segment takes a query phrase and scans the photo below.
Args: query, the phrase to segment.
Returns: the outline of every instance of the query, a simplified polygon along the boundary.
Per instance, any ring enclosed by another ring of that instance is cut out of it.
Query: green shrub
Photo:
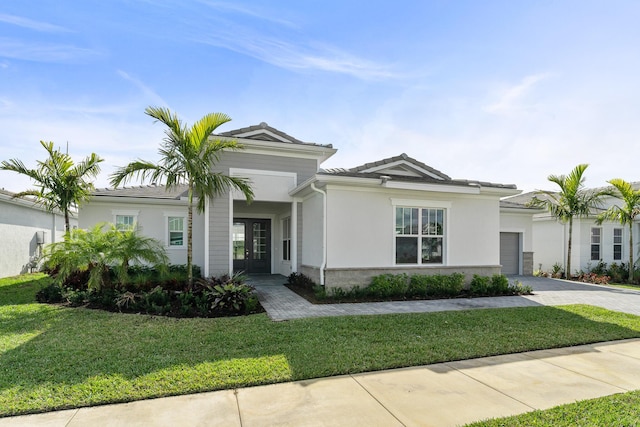
[[[64,301],[62,290],[61,286],[57,283],[51,283],[36,293],[36,300],[41,303],[59,303]]]
[[[491,295],[503,295],[508,293],[509,287],[509,282],[508,278],[504,275],[496,274],[491,277],[491,284],[492,288],[490,292]]]
[[[142,294],[142,307],[147,313],[154,314],[164,314],[170,311],[171,309],[170,297],[168,292],[160,287],[161,286],[156,286],[155,288],[148,292]]]
[[[368,291],[371,296],[383,298],[397,296],[402,296],[406,295],[409,287],[409,277],[405,274],[400,274],[396,275],[388,274],[383,274],[373,278],[371,283],[368,287]]]
[[[439,279],[434,281],[431,287],[427,289],[428,295],[453,297],[458,296],[464,291],[465,275],[461,273],[454,273],[449,275],[435,275]]]
[[[86,304],[89,300],[89,296],[90,290],[79,290],[68,288],[63,288],[62,295],[63,299],[67,301],[70,305],[74,306],[78,306]]]
[[[296,287],[308,289],[314,289],[315,286],[317,286],[313,280],[307,276],[301,273],[293,272],[287,278],[287,284],[291,286]]]
[[[474,275],[472,280],[470,283],[470,291],[472,295],[488,295],[491,284],[491,278],[487,276]]]
[[[205,293],[211,301],[210,307],[213,312],[220,312],[230,314],[238,314],[245,311],[247,301],[251,298],[253,289],[251,286],[244,284],[238,284],[231,282],[225,283],[227,284],[216,285],[212,287]]]
[[[521,281],[516,280],[514,283],[509,285],[508,292],[509,294],[518,295],[530,295],[534,292],[533,291],[532,287],[528,285],[522,285]]]

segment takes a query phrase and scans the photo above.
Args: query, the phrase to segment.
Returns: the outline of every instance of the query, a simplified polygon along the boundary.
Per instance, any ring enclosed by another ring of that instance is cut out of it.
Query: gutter
[[[327,196],[326,191],[321,190],[315,186],[315,182],[311,182],[310,187],[312,190],[321,194],[323,198],[323,215],[322,238],[322,260],[320,268],[320,285],[324,286],[325,282],[324,277],[324,272],[326,267],[327,239]]]

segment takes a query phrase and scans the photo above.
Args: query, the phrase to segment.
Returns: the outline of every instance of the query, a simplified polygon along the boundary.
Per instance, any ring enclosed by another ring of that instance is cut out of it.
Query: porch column
[[[298,199],[294,198],[291,205],[291,218],[290,225],[291,229],[290,231],[291,235],[290,252],[291,272],[297,272],[297,258],[298,236],[298,214],[297,209]]]

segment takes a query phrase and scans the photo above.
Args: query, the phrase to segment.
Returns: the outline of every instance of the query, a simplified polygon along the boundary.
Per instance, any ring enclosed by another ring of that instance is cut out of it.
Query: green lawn
[[[540,427],[589,427],[634,426],[640,425],[640,391],[619,394],[563,405],[546,410],[540,410],[520,415],[469,424],[467,427],[529,427],[533,426]]]
[[[307,319],[285,322],[272,322],[263,314],[235,318],[181,319],[66,308],[34,303],[34,293],[49,281],[44,275],[0,280],[0,416],[196,392],[417,365],[602,341],[640,337],[640,318],[589,306],[537,307],[435,313]]]

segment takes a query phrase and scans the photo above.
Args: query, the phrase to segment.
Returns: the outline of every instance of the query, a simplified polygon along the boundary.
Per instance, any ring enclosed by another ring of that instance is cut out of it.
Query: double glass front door
[[[243,271],[248,274],[263,273],[271,273],[271,224],[269,219],[246,219],[234,218],[232,229],[233,253],[233,266],[234,272]]]

